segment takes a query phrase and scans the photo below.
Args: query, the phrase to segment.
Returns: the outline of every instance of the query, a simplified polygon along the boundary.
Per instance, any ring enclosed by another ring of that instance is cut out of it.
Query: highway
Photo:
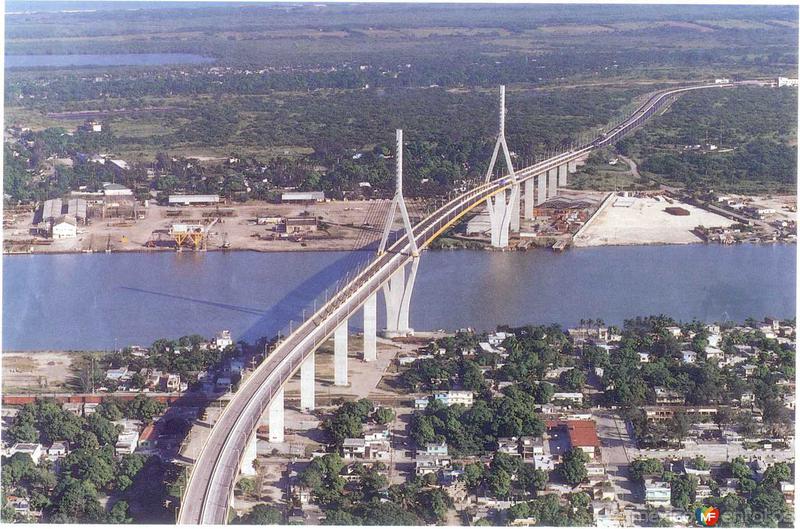
[[[303,360],[333,334],[334,330],[350,317],[398,271],[412,259],[410,240],[404,235],[383,254],[378,256],[324,305],[281,342],[275,349],[255,370],[233,396],[212,430],[192,469],[183,498],[178,519],[178,524],[223,524],[227,522],[228,508],[243,452],[271,400],[299,368]],[[661,91],[656,93],[621,124],[588,144],[516,171],[517,182],[523,182],[552,169],[581,158],[596,148],[611,144],[636,128],[680,94],[697,89],[731,87],[735,84],[710,84]],[[413,236],[420,250],[461,219],[464,215],[514,184],[508,175],[476,187],[454,198],[424,219],[413,230]]]

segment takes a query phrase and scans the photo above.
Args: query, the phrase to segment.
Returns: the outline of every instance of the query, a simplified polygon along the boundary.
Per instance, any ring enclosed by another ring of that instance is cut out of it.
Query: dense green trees
[[[737,190],[741,192],[751,192],[767,190],[793,190],[796,185],[796,165],[797,151],[792,142],[796,140],[796,120],[797,90],[751,87],[741,87],[731,91],[694,92],[679,99],[666,114],[653,119],[652,123],[618,145],[621,151],[633,155],[641,160],[640,169],[666,179],[684,184],[691,189]],[[716,145],[718,149],[711,151],[686,148],[695,145],[704,146],[708,143]]]
[[[571,449],[563,456],[562,461],[556,468],[562,479],[571,486],[575,486],[587,479],[588,475],[586,465],[589,461],[589,456],[581,449],[576,447]]]
[[[331,435],[335,445],[340,446],[345,438],[360,437],[363,431],[363,423],[366,422],[373,410],[373,403],[367,399],[361,399],[357,401],[344,402],[334,413],[333,416],[325,420],[322,427]]]
[[[280,510],[263,503],[257,504],[247,513],[234,519],[233,524],[256,525],[281,525],[285,523],[283,515]]]

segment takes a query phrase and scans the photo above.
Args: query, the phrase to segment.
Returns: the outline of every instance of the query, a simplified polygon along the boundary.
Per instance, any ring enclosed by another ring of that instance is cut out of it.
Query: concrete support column
[[[556,168],[555,168],[548,171],[548,180],[547,199],[552,198],[557,195],[558,181],[557,183],[558,172]]]
[[[364,325],[363,326],[363,357],[364,361],[373,361],[377,359],[377,343],[376,339],[377,333],[377,294],[372,294],[365,302],[363,306]]]
[[[311,411],[315,409],[315,352],[312,351],[308,357],[302,363],[300,369],[300,408],[304,411]]]
[[[567,167],[568,173],[573,174],[577,172],[577,162],[575,161],[570,161],[572,162],[568,162]]]
[[[410,301],[419,264],[419,257],[414,257],[411,261],[411,268],[407,279],[405,267],[399,269],[383,287],[386,312],[386,328],[383,334],[388,337],[406,336],[414,333],[410,325]]]
[[[512,185],[511,200],[511,208],[510,231],[517,233],[520,231],[520,184]]]
[[[524,218],[528,219],[532,219],[535,205],[534,201],[535,185],[535,178],[530,178],[524,182],[524,207],[523,212]]]
[[[339,386],[348,386],[348,360],[347,356],[348,350],[348,322],[344,321],[338,326],[334,332],[334,385]]]
[[[269,442],[274,443],[284,443],[284,388],[281,388],[276,394],[268,408],[268,416]]]
[[[513,205],[506,200],[507,191],[503,190],[494,196],[487,199],[487,207],[489,215],[491,228],[491,243],[494,248],[504,248],[508,246],[509,231],[511,220]]]
[[[566,164],[558,167],[558,187],[567,187],[567,178],[568,168]]]
[[[546,201],[547,197],[547,190],[546,173],[542,173],[536,177],[538,182],[538,188],[537,193],[536,204],[539,205]]]
[[[242,457],[240,468],[241,474],[245,476],[254,476],[257,474],[254,463],[257,457],[257,438],[254,432],[246,447]]]

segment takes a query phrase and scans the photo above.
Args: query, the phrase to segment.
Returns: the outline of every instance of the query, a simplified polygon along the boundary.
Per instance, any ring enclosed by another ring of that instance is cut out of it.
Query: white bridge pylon
[[[508,247],[509,231],[519,232],[520,202],[520,187],[516,180],[516,176],[505,136],[505,85],[500,85],[499,129],[497,138],[485,179],[487,183],[491,181],[493,172],[499,153],[502,147],[505,164],[512,182],[511,188],[500,192],[494,196],[489,198],[486,203],[491,227],[491,243],[493,247],[502,248]]]
[[[398,269],[386,284],[382,288],[384,296],[386,312],[386,328],[383,333],[387,337],[407,336],[414,333],[409,324],[410,300],[419,264],[419,251],[413,234],[413,230],[403,194],[403,129],[396,129],[396,187],[386,221],[382,238],[378,251],[378,255],[385,253],[390,232],[395,220],[397,209],[400,209],[404,229],[410,242],[410,248],[412,256],[409,273],[407,278],[405,267]]]

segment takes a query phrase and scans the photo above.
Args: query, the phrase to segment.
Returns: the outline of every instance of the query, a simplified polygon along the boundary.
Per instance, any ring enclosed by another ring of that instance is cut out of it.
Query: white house
[[[62,215],[55,219],[52,226],[51,235],[53,239],[60,239],[75,238],[77,235],[77,222],[75,218],[69,215]]]
[[[233,340],[231,334],[229,330],[223,330],[216,334],[215,340],[215,344],[218,349],[223,349],[233,344]]]
[[[30,456],[34,463],[38,465],[43,453],[43,448],[41,444],[35,443],[16,443],[9,449],[9,456],[12,456],[17,453],[22,453],[27,454]]]

